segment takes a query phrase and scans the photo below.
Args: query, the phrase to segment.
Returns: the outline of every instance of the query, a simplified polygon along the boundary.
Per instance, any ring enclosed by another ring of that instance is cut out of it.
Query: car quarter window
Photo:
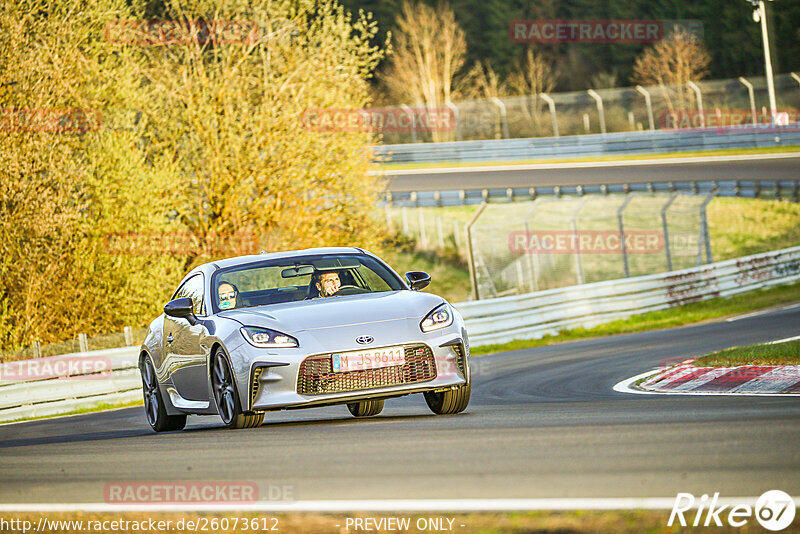
[[[192,299],[193,305],[193,313],[196,315],[205,315],[203,297],[203,274],[197,274],[185,281],[178,289],[173,297],[173,299],[188,297]]]

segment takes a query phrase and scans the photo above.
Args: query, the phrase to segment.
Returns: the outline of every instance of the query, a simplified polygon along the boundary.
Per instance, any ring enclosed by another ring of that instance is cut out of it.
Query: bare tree
[[[456,73],[464,64],[466,51],[465,33],[456,22],[454,13],[446,2],[442,2],[435,8],[422,3],[406,1],[396,22],[397,29],[393,46],[393,53],[388,71],[382,78],[393,98],[399,102],[422,103],[430,109],[437,108],[450,100],[453,92],[453,80]],[[441,139],[443,132],[433,131],[433,139],[437,141]]]
[[[638,57],[634,66],[632,81],[644,85],[657,85],[661,87],[666,97],[668,108],[686,110],[693,104],[694,95],[687,86],[687,82],[700,80],[707,75],[710,56],[704,45],[692,34],[679,29],[668,38],[659,42],[647,49]]]
[[[540,94],[550,92],[555,85],[556,74],[547,58],[542,54],[537,52],[532,48],[528,48],[524,60],[518,63],[514,73],[509,76],[508,85],[516,94],[528,96],[528,104],[524,109],[535,130],[539,126],[542,112]]]
[[[482,62],[478,61],[473,66],[457,83],[457,92],[461,97],[468,98],[492,98],[501,96],[507,92],[506,84],[500,78],[491,65],[489,61]]]

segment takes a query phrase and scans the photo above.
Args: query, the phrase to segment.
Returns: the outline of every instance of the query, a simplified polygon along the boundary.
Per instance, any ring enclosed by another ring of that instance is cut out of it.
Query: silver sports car
[[[344,404],[356,418],[380,414],[385,399],[422,392],[429,407],[436,415],[463,412],[470,400],[469,342],[463,319],[442,297],[418,291],[430,284],[430,276],[417,270],[406,273],[405,280],[378,257],[359,248],[322,248],[237,257],[204,264],[192,270],[182,281],[161,315],[151,323],[139,358],[147,419],[155,432],[183,429],[187,414],[219,415],[226,427],[245,428],[261,425],[266,411]]]

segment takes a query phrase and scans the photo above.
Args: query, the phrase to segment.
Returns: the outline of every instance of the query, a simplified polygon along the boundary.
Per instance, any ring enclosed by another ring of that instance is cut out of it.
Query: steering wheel
[[[353,285],[342,285],[339,289],[333,296],[342,296],[359,294],[368,293],[369,291],[363,288]]]

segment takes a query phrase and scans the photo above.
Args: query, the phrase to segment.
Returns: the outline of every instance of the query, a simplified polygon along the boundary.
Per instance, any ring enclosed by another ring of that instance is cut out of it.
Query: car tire
[[[443,392],[424,392],[425,401],[432,412],[438,415],[443,415],[460,413],[466,409],[469,403],[471,394],[471,384],[467,384],[456,389]]]
[[[347,404],[348,409],[353,416],[358,417],[366,417],[378,415],[383,410],[385,401],[382,399],[377,400],[369,400],[352,403]]]
[[[242,411],[236,386],[227,357],[223,349],[219,348],[216,352],[212,361],[211,379],[215,403],[223,424],[231,429],[255,428],[263,424],[264,413],[253,412],[247,413]]]
[[[148,356],[140,359],[139,367],[142,379],[145,411],[146,416],[151,427],[156,432],[160,432],[182,430],[185,426],[187,418],[186,414],[174,415],[167,415],[166,408],[161,393],[154,367]]]

